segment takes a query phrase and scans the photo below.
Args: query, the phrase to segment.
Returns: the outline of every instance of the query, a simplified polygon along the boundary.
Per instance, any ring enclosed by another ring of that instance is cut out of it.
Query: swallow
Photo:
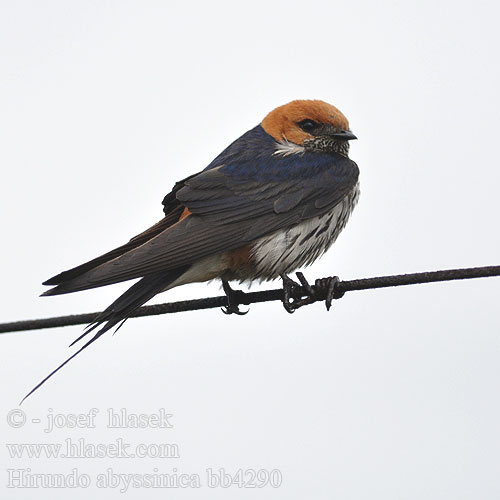
[[[71,345],[95,331],[83,346],[39,383],[23,400],[31,394],[68,362],[114,326],[121,327],[130,314],[157,294],[184,284],[220,279],[228,298],[227,312],[241,313],[231,299],[230,281],[248,282],[273,280],[281,276],[285,285],[291,282],[287,275],[297,269],[311,264],[333,244],[346,224],[359,196],[359,167],[348,157],[350,140],[356,139],[345,116],[334,106],[319,100],[296,100],[275,109],[266,116],[261,123],[244,134],[225,149],[203,170],[176,183],[163,200],[164,218],[125,244],[85,263],[52,277],[42,284],[54,287],[42,294],[48,296],[75,292],[135,279],[140,279],[99,315]]]

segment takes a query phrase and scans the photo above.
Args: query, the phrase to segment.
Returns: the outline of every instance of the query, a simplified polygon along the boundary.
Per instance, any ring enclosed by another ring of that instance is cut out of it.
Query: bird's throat
[[[331,153],[336,153],[348,158],[349,149],[349,145],[348,141],[335,139],[337,138],[329,137],[322,136],[318,137],[304,141],[303,145],[306,151],[311,151]]]

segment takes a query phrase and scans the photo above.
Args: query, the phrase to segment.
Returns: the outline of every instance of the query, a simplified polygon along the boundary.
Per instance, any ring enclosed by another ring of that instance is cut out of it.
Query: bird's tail
[[[93,322],[86,327],[84,333],[69,345],[71,346],[78,342],[94,330],[101,327],[83,346],[55,369],[38,384],[22,399],[21,403],[27,398],[70,361],[106,332],[121,322],[117,329],[121,327],[128,317],[137,309],[158,293],[165,290],[189,269],[189,265],[160,273],[145,276],[131,287],[100,314],[96,318]]]

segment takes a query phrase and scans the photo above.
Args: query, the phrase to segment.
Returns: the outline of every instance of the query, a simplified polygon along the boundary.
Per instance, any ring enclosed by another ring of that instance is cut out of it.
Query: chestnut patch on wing
[[[188,216],[192,214],[191,213],[190,210],[186,207],[182,213],[178,221],[179,222],[181,221]]]

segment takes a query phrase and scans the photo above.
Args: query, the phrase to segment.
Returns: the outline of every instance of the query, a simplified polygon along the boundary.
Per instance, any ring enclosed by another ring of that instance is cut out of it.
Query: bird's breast
[[[251,244],[231,253],[231,272],[227,279],[236,279],[243,281],[275,279],[282,274],[288,274],[301,267],[310,265],[326,251],[335,241],[346,224],[359,197],[359,186],[357,185],[350,193],[330,211],[320,216],[308,219],[290,228],[282,229],[260,238]]]

